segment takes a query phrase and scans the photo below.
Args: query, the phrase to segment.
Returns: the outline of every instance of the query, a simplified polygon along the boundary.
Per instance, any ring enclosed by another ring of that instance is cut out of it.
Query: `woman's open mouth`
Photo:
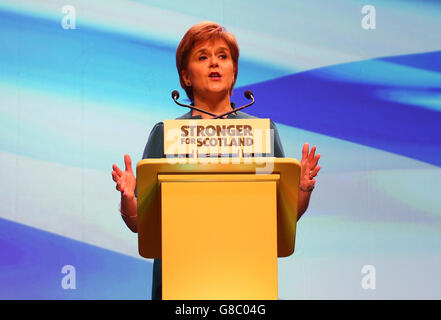
[[[209,74],[209,78],[213,80],[220,80],[221,78],[221,77],[220,73],[216,72],[212,72]]]

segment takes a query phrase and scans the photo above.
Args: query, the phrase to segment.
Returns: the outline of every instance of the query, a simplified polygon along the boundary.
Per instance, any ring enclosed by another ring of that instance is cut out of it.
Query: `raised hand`
[[[133,172],[131,164],[131,159],[129,155],[125,154],[124,157],[125,167],[125,171],[123,171],[113,164],[112,178],[116,183],[116,189],[121,192],[121,196],[126,199],[133,199],[135,195],[134,194],[135,189],[136,185],[136,179]]]
[[[317,166],[320,156],[320,154],[315,155],[316,146],[311,147],[311,152],[309,152],[309,143],[304,143],[302,151],[301,169],[300,178],[300,189],[305,192],[309,192],[313,190],[316,182],[315,178],[321,167]]]

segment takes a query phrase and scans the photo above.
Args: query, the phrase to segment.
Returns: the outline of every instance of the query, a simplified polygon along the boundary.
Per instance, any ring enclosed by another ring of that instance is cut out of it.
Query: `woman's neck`
[[[231,108],[231,106],[229,94],[221,98],[211,96],[211,99],[207,97],[197,96],[194,97],[194,105],[198,108],[217,115],[233,110]],[[201,115],[203,119],[209,119],[213,117],[209,115],[195,110],[193,110],[192,113],[193,116]]]

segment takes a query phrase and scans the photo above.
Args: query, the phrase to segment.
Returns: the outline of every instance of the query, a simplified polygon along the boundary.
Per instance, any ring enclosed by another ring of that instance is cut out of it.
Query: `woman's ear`
[[[182,77],[184,82],[187,87],[190,87],[191,86],[191,82],[188,72],[186,70],[182,70]]]

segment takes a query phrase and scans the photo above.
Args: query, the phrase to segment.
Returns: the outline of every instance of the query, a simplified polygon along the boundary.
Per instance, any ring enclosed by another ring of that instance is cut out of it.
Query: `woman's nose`
[[[210,67],[214,67],[218,66],[218,58],[216,56],[212,56],[210,59]]]

